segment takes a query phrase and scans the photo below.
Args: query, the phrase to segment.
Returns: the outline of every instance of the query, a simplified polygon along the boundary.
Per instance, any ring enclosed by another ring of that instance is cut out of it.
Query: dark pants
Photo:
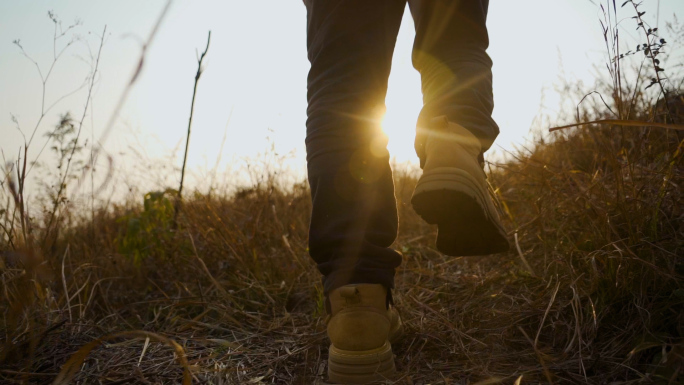
[[[305,0],[308,14],[308,55],[311,65],[308,80],[307,134],[306,139],[308,174],[313,202],[309,239],[310,253],[322,274],[325,292],[350,283],[379,283],[392,289],[395,271],[401,262],[401,254],[389,248],[396,238],[398,223],[392,173],[386,148],[387,140],[380,128],[380,121],[385,111],[385,100],[394,46],[407,0]],[[485,23],[489,0],[408,0],[416,28],[416,35],[412,57],[413,65],[421,74],[424,106],[418,119],[418,126],[426,126],[432,118],[445,115],[450,121],[464,126],[481,139],[483,151],[490,147],[499,131],[491,116],[493,107],[491,61],[486,52],[488,37]]]

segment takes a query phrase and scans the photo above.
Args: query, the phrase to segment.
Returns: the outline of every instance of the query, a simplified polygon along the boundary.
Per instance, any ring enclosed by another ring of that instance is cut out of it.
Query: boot
[[[329,296],[331,311],[327,324],[327,330],[331,343],[329,350],[328,371],[329,381],[334,383],[353,384],[361,384],[391,378],[396,371],[390,342],[397,340],[403,333],[403,326],[396,310],[387,304],[387,289],[381,284],[354,284],[344,286],[332,291]]]
[[[483,255],[504,252],[509,249],[508,241],[496,209],[488,192],[486,177],[481,162],[481,144],[478,138],[462,126],[449,122],[444,115],[432,120],[430,129],[419,131],[416,140],[416,149],[420,157],[423,173],[416,186],[411,202],[414,209],[428,224],[438,224],[437,248],[445,254],[453,256],[462,256]]]

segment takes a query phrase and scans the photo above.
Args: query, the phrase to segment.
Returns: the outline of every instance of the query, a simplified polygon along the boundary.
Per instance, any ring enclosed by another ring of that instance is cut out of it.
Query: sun
[[[414,102],[416,101],[391,98],[389,101],[387,111],[381,120],[381,127],[382,131],[388,138],[388,143],[387,148],[390,154],[391,159],[400,163],[407,162],[412,162],[417,163],[418,161],[414,148],[415,128],[415,124],[421,105]]]

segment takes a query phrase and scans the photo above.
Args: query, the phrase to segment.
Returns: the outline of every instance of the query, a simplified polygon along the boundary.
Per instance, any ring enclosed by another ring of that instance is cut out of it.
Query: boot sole
[[[334,345],[330,345],[329,351],[328,368],[328,376],[330,382],[338,384],[365,384],[369,382],[390,379],[396,372],[393,353],[389,342],[385,342],[383,346],[379,348],[365,351],[349,351],[336,348]]]
[[[465,256],[484,255],[505,252],[510,248],[505,232],[496,215],[496,210],[485,188],[480,184],[469,174],[463,170],[457,168],[441,167],[423,173],[415,189],[411,202],[414,209],[428,224],[438,224],[437,248],[446,255],[457,256]]]

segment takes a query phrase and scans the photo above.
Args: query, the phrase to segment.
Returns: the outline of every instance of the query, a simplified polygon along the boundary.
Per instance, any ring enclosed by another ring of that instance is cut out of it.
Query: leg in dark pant
[[[488,36],[485,22],[488,8],[488,0],[408,0],[417,27],[412,62],[421,75],[424,105],[418,120],[415,146],[423,173],[416,186],[411,202],[414,209],[425,221],[438,227],[436,246],[443,253],[454,256],[483,255],[503,252],[509,249],[507,236],[487,187],[486,177],[482,169],[484,162],[483,153],[491,146],[499,131],[491,116],[493,108],[491,61],[486,52]]]
[[[422,86],[424,105],[418,120],[418,127],[428,127],[432,119],[439,116],[446,116],[449,121],[463,126],[480,139],[483,153],[489,148],[500,131],[491,116],[493,107],[491,60],[486,51],[489,44],[486,22],[489,0],[409,0],[410,8],[414,19],[416,34],[412,58],[414,67],[420,72]],[[425,160],[420,148],[420,143],[416,143],[417,151],[422,164]]]
[[[401,263],[401,255],[389,248],[397,234],[397,217],[392,178],[385,138],[380,129],[380,120],[385,110],[385,98],[393,51],[406,0],[306,0],[308,15],[308,52],[311,68],[308,79],[307,161],[313,204],[309,243],[310,253],[324,277],[325,294],[338,287],[353,283],[379,283],[392,289],[395,268]],[[489,43],[485,24],[488,0],[409,0],[416,27],[413,61],[415,68],[421,73],[424,104],[417,126],[426,125],[436,116],[446,116],[449,121],[464,126],[481,140],[483,152],[489,147],[498,133],[498,128],[490,116],[493,108],[491,69],[491,61],[485,51]],[[417,139],[416,146],[422,164],[425,159]]]
[[[331,343],[328,353],[328,377],[331,382],[363,384],[392,377],[396,370],[391,346],[404,333],[399,313],[390,304],[395,270],[401,262],[401,255],[389,247],[397,236],[398,220],[386,139],[380,129],[393,51],[406,0],[306,0],[308,15],[308,54],[311,65],[308,80],[307,161],[313,204],[309,238],[310,253],[323,276],[327,313],[327,333]],[[416,146],[424,170],[411,202],[418,213],[430,223],[438,223],[439,231],[437,246],[456,253],[473,249],[460,247],[462,239],[468,244],[478,237],[488,243],[490,236],[477,227],[460,232],[462,223],[489,224],[482,218],[489,218],[479,205],[463,205],[486,194],[482,187],[485,180],[476,156],[492,142],[498,130],[491,118],[492,106],[490,61],[485,52],[487,41],[485,22],[487,2],[472,0],[411,0],[411,8],[416,24],[416,39],[413,57],[414,66],[421,72],[425,106],[419,119]],[[468,140],[446,140],[440,135],[450,129]],[[443,220],[445,210],[461,219],[455,225]],[[440,119],[445,122],[445,128],[427,127]],[[446,200],[434,194],[445,192],[449,194]],[[453,231],[442,232],[445,224]],[[479,179],[471,177],[472,169]]]
[[[387,141],[380,128],[380,122],[385,110],[385,98],[393,50],[406,1],[388,0],[308,0],[307,4],[308,18],[308,54],[311,65],[308,80],[307,161],[313,204],[309,243],[310,253],[322,274],[326,294],[337,287],[353,283],[378,283],[392,289],[395,269],[401,262],[400,254],[389,248],[397,235],[397,216],[392,177],[386,145]]]

